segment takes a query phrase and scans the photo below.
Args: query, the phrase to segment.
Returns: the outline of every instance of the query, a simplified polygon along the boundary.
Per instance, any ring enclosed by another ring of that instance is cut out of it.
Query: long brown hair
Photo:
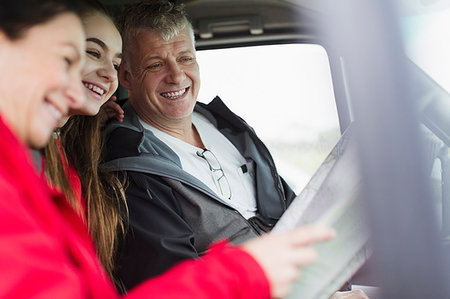
[[[59,128],[50,139],[46,147],[40,151],[45,159],[44,169],[44,173],[49,185],[57,187],[60,191],[64,193],[66,199],[83,220],[85,219],[81,206],[74,194],[68,177],[69,171],[67,158],[64,150],[59,143],[59,138],[56,136],[59,135]]]
[[[60,133],[61,144],[70,165],[74,167],[80,178],[83,196],[86,202],[87,218],[87,224],[91,235],[95,243],[96,247],[97,253],[105,269],[111,277],[114,267],[114,256],[117,245],[118,232],[125,233],[124,225],[120,213],[120,206],[126,207],[124,190],[122,182],[112,173],[99,170],[104,139],[101,133],[99,117],[77,115],[70,117],[66,124],[61,128]]]
[[[107,273],[113,280],[114,258],[119,234],[123,236],[125,232],[124,223],[121,216],[121,207],[127,213],[127,208],[123,184],[116,176],[111,173],[101,171],[99,167],[103,144],[103,137],[101,131],[99,118],[95,116],[87,116],[78,115],[70,117],[64,126],[57,131],[57,138],[52,138],[49,143],[42,151],[45,158],[44,172],[49,183],[59,188],[66,196],[68,201],[79,215],[87,222],[88,229],[95,244],[97,254]],[[86,205],[86,216],[72,190],[68,176],[68,165],[72,166],[80,177],[82,192]],[[112,19],[104,9],[96,1],[86,0],[89,6],[84,15],[99,12]]]

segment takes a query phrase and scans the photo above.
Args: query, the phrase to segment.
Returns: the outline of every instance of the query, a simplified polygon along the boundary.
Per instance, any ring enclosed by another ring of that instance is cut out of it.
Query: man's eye
[[[155,70],[161,67],[163,65],[160,63],[154,63],[156,64],[152,64],[146,67],[146,69],[153,70]]]
[[[195,59],[192,57],[185,57],[181,58],[181,61],[184,63],[188,63],[193,61]]]
[[[96,58],[100,58],[100,53],[96,51],[92,50],[86,50],[86,52],[87,54]]]

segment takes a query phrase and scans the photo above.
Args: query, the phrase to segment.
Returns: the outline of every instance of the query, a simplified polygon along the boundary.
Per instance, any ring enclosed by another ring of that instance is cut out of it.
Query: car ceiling
[[[312,26],[320,15],[317,10],[302,6],[294,1],[278,0],[186,0],[181,2],[185,4],[185,8],[194,27],[196,35],[197,48],[223,47],[253,43],[262,43],[270,41],[309,39],[314,37],[314,27]],[[101,0],[114,14],[119,14],[121,9],[125,4],[139,2],[135,0]]]
[[[343,2],[351,0],[227,0],[172,0],[175,2],[184,3],[190,19],[193,24],[196,35],[197,49],[242,45],[292,41],[301,41],[318,39],[317,32],[317,25],[322,19],[335,12]],[[402,15],[413,15],[441,9],[450,5],[448,0],[397,0]],[[100,0],[115,14],[119,14],[124,5],[131,3],[139,2],[139,0]],[[361,1],[372,1],[370,0],[357,0]]]

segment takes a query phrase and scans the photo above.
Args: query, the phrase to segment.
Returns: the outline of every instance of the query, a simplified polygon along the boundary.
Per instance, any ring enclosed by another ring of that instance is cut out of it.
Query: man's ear
[[[130,90],[131,85],[130,78],[131,80],[131,75],[129,71],[125,67],[121,68],[123,67],[119,68],[119,70],[118,75],[120,84],[128,90]]]

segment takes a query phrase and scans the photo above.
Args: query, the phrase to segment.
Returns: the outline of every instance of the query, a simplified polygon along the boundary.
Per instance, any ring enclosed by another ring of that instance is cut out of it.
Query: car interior
[[[199,101],[207,103],[217,95],[237,114],[242,117],[253,127],[272,153],[281,174],[296,192],[300,193],[346,129],[354,122],[358,124],[361,146],[360,165],[365,180],[364,193],[367,200],[367,213],[373,237],[374,257],[351,281],[354,285],[380,288],[381,292],[374,293],[370,298],[445,298],[449,295],[447,253],[450,240],[450,90],[412,55],[408,43],[419,27],[409,28],[410,20],[450,11],[450,5],[442,0],[399,0],[395,1],[349,0],[338,1],[320,0],[173,0],[178,3],[182,2],[194,27],[202,84]],[[131,0],[101,0],[113,15],[118,15],[126,4],[139,1]],[[126,98],[126,89],[119,88],[118,98]],[[448,65],[441,63],[440,68],[450,69],[450,59]],[[421,55],[434,55],[419,50]]]

